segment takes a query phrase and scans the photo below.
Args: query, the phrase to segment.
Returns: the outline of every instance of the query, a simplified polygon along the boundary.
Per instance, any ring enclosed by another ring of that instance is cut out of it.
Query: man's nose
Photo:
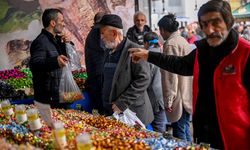
[[[208,23],[207,28],[206,26],[205,33],[207,33],[209,35],[212,33],[214,33],[214,28],[212,24]]]

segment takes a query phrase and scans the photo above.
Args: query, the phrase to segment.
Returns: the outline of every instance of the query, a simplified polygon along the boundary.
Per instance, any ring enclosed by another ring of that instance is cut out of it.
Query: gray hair
[[[133,19],[135,23],[136,18],[140,15],[144,16],[146,21],[147,21],[146,15],[142,12],[140,11],[138,11],[134,14]]]

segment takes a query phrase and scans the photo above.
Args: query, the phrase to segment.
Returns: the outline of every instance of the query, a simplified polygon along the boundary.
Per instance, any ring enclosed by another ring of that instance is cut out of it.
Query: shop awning
[[[246,4],[242,6],[241,6],[235,10],[233,12],[233,16],[236,18],[250,18],[250,3],[248,3]]]

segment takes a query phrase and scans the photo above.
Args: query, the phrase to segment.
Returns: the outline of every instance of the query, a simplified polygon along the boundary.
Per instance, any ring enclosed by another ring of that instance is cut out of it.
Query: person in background
[[[146,26],[147,21],[146,16],[143,12],[139,11],[134,14],[134,26],[128,29],[127,34],[127,38],[133,42],[137,43],[138,44],[143,46],[143,37],[147,32],[152,31],[150,27],[147,24]]]
[[[164,106],[162,88],[161,75],[160,68],[152,64],[149,64],[150,70],[150,74],[151,78],[149,86],[147,90],[150,101],[153,109],[154,115],[154,119],[152,123],[151,124],[154,130],[155,131],[160,132],[162,133],[166,131],[167,118],[166,117]],[[158,39],[159,39],[157,34],[153,32],[149,32],[145,34],[143,39],[144,41],[144,48],[150,51],[159,52],[160,52],[160,48]]]
[[[193,24],[191,24],[187,26],[188,33],[187,31],[188,35],[187,33],[187,40],[189,44],[194,44],[194,42],[198,40],[197,35],[196,37],[196,33],[192,25]]]
[[[180,35],[184,38],[187,39],[188,37],[188,35],[186,27],[182,26],[179,28]]]
[[[245,26],[243,32],[242,37],[248,41],[250,42],[250,26]]]
[[[190,119],[192,111],[192,77],[186,77],[162,70],[162,81],[164,100],[168,121],[172,123],[173,131],[173,136],[190,142],[192,141],[192,137],[190,133]],[[163,53],[168,55],[181,56],[187,55],[192,50],[187,41],[179,34],[178,29],[179,24],[176,20],[175,14],[170,13],[159,20],[158,25],[160,29],[161,36],[164,38],[165,42],[163,48]]]
[[[243,36],[242,35],[244,28],[244,26],[240,24],[235,24],[233,27],[233,28],[237,33],[238,31],[239,36]]]
[[[129,50],[132,56],[134,62],[138,61],[142,59],[154,64],[166,70],[182,75],[189,76],[193,75],[193,120],[194,138],[198,143],[202,142],[210,144],[212,148],[229,150],[242,149],[250,149],[250,91],[250,43],[240,37],[236,31],[231,29],[234,23],[234,17],[232,16],[231,7],[227,1],[219,0],[211,0],[201,6],[198,12],[198,19],[202,30],[205,34],[206,38],[196,42],[197,49],[185,56],[173,56],[149,51],[138,48]]]
[[[93,109],[97,109],[99,114],[103,114],[104,112],[102,101],[102,93],[103,71],[105,55],[105,48],[103,47],[103,43],[101,43],[99,27],[95,27],[97,26],[95,25],[99,23],[101,19],[105,14],[104,12],[98,12],[94,17],[94,24],[89,33],[86,39],[85,44],[85,57],[86,69],[88,77],[86,82],[85,85],[87,93],[88,93],[93,105]]]
[[[123,37],[123,27],[121,18],[119,16],[112,14],[104,15],[100,23],[100,28],[101,38],[105,46],[109,51],[104,63],[104,78],[102,94],[103,94],[103,99],[104,109],[105,115],[112,115],[114,112],[121,113],[128,108],[132,111],[135,112],[137,117],[146,125],[150,124],[154,119],[152,107],[149,100],[147,92],[147,88],[149,84],[150,78],[149,66],[146,62],[134,63],[131,60],[129,56],[128,48],[139,47],[137,44],[132,42],[128,39]]]
[[[30,54],[31,56],[29,64],[33,77],[34,99],[39,102],[44,103],[51,104],[51,107],[64,108],[68,107],[68,105],[59,103],[59,86],[62,72],[62,68],[65,66],[68,61],[66,50],[66,43],[70,42],[70,38],[62,32],[65,25],[64,20],[63,13],[59,9],[55,9],[46,9],[43,13],[42,17],[42,21],[44,28],[34,41],[32,42],[30,50]]]

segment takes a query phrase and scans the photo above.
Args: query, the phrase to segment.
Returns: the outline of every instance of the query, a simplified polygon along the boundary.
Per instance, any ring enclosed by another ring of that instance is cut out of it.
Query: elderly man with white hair
[[[128,108],[134,112],[135,112],[137,117],[146,125],[150,124],[154,120],[152,107],[147,93],[147,89],[150,81],[150,76],[149,65],[145,62],[133,63],[129,54],[128,49],[133,48],[140,47],[137,44],[132,42],[128,39],[123,37],[123,27],[121,18],[118,16],[113,14],[104,15],[100,23],[100,27],[101,39],[108,50],[104,65],[104,71],[103,91],[102,89],[103,96],[104,112],[106,115],[110,115],[114,112],[122,113],[124,111]]]

